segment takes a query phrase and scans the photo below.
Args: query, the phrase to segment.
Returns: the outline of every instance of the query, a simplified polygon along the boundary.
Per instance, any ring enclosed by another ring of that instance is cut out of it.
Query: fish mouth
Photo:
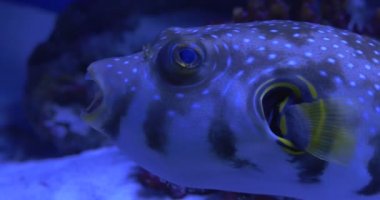
[[[103,101],[103,93],[100,88],[97,82],[94,80],[89,79],[88,81],[87,79],[87,84],[86,84],[90,91],[89,92],[90,99],[92,99],[88,106],[86,107],[85,112],[86,114],[90,114],[96,111],[101,105]]]
[[[100,120],[105,113],[105,101],[104,86],[101,81],[97,78],[95,76],[93,72],[94,71],[89,71],[86,75],[85,80],[86,78],[86,86],[89,98],[89,103],[86,105],[88,105],[84,110],[81,115],[82,119],[83,119],[95,128]]]

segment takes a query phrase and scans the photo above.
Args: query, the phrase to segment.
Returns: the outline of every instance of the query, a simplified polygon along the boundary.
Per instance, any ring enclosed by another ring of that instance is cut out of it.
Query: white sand
[[[78,155],[61,158],[36,161],[30,161],[23,163],[4,163],[0,165],[0,199],[19,200],[84,200],[132,200],[145,199],[149,200],[168,199],[170,198],[156,197],[149,198],[138,196],[141,186],[131,177],[131,173],[135,165],[131,162],[114,147],[110,147],[96,150],[88,151]],[[204,198],[195,196],[188,196],[185,200],[199,200]]]

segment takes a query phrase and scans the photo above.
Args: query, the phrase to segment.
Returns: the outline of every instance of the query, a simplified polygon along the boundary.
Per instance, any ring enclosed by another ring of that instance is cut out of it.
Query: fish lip
[[[99,84],[95,80],[89,79],[88,82],[91,82],[91,89],[90,93],[92,93],[92,99],[88,106],[86,108],[84,112],[90,114],[94,112],[99,108],[103,101],[103,93],[101,89],[99,88]]]
[[[92,88],[89,88],[89,90],[96,90],[91,92],[93,97],[92,96],[91,101],[82,112],[81,114],[81,118],[92,126],[97,129],[97,126],[101,124],[97,123],[102,120],[100,119],[105,117],[104,115],[106,110],[106,106],[105,97],[106,97],[105,90],[106,92],[104,85],[99,77],[97,77],[93,70],[89,69],[86,75],[86,81],[90,82],[93,86]]]

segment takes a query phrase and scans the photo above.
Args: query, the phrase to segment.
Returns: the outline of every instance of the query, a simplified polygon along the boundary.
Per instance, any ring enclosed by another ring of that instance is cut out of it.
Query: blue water
[[[24,91],[24,87],[26,75],[26,69],[28,57],[36,46],[47,38],[53,27],[55,21],[56,15],[54,12],[45,10],[27,5],[10,3],[11,2],[0,1],[0,22],[1,26],[0,37],[0,101],[0,125],[2,125],[7,115],[6,108],[10,104],[16,104],[22,101],[22,96]]]
[[[54,11],[61,11],[70,3],[76,0],[5,0],[14,3],[23,3],[32,6],[38,7],[49,10]]]

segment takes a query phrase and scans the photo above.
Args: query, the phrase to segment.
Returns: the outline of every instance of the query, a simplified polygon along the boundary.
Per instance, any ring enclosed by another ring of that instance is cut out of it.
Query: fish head
[[[115,111],[122,112],[126,115],[133,101],[137,99],[136,96],[141,95],[145,97],[148,101],[141,102],[134,107],[145,107],[144,103],[150,104],[156,102],[174,108],[169,113],[176,112],[180,110],[183,115],[186,109],[179,109],[193,103],[197,100],[200,101],[206,97],[209,91],[205,90],[210,85],[210,81],[217,70],[218,64],[218,59],[209,59],[215,57],[208,47],[207,42],[192,35],[187,35],[179,34],[179,28],[170,28],[162,33],[154,43],[144,46],[142,51],[135,54],[122,57],[105,59],[92,63],[87,70],[86,79],[90,81],[94,97],[92,102],[83,114],[83,118],[92,126],[96,129],[112,136],[117,135],[116,131],[108,127],[118,127],[121,125],[115,122],[119,120],[121,114],[115,114]],[[199,95],[202,91],[204,95]]]
[[[248,96],[253,94],[247,92],[245,85],[239,78],[245,73],[233,67],[234,63],[242,63],[241,57],[234,55],[232,51],[233,41],[225,41],[216,37],[223,35],[223,29],[219,30],[218,34],[209,34],[209,28],[205,27],[201,29],[170,28],[162,32],[153,43],[144,47],[142,51],[135,54],[122,57],[106,59],[94,62],[88,68],[88,77],[97,85],[96,89],[98,94],[82,116],[88,124],[97,130],[111,136],[131,158],[150,170],[155,171],[153,165],[171,165],[176,168],[177,164],[198,161],[200,171],[203,161],[210,157],[224,157],[229,160],[235,153],[233,129],[242,134],[252,139],[250,146],[256,146],[259,150],[263,145],[263,140],[268,141],[267,134],[268,127],[264,122],[262,116],[257,115],[251,103],[247,103]],[[170,163],[177,159],[177,163]]]

